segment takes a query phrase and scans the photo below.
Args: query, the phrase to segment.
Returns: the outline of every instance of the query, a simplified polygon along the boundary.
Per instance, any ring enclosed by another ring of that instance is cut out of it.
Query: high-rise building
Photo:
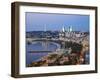
[[[65,32],[65,27],[63,25],[62,30],[62,32]]]
[[[69,28],[69,32],[72,32],[73,30],[71,25]]]

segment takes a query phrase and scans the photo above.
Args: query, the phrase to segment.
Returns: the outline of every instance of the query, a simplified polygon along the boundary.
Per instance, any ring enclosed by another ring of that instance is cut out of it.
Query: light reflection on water
[[[33,44],[26,44],[26,64],[29,64],[32,63],[33,61],[36,61],[42,58],[41,57],[46,56],[48,54],[47,52],[42,52],[42,53],[29,53],[29,51],[43,51],[43,50],[45,51],[46,49],[47,51],[55,51],[57,48],[60,48],[60,45],[56,43],[56,44],[54,42],[44,42],[44,41],[38,41]],[[57,45],[56,45],[57,44]]]

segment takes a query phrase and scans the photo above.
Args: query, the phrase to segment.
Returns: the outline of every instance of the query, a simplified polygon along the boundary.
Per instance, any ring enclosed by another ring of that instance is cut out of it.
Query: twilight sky
[[[46,25],[46,29],[49,30],[55,31],[56,30],[62,30],[63,25],[64,26],[66,30],[67,28],[68,30],[69,26],[72,26],[73,30],[76,31],[89,31],[89,22],[90,18],[89,20],[89,15],[80,15],[66,14],[56,14],[42,13],[36,13],[26,12],[25,15],[26,26],[26,30],[27,32],[30,31],[43,31]]]

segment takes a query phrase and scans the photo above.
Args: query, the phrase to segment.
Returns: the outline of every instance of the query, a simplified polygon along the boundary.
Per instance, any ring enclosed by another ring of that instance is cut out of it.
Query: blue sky
[[[43,31],[44,30],[44,26],[46,26],[46,29],[49,30],[55,31],[56,30],[62,30],[62,28],[64,25],[65,29],[68,29],[69,26],[72,26],[73,30],[76,31],[89,31],[89,15],[81,15],[67,14],[57,14],[43,13],[36,13],[26,12],[25,18],[26,24],[26,29],[27,33],[29,31]]]

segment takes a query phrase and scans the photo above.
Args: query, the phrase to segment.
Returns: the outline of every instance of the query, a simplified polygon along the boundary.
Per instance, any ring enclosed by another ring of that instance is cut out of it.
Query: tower
[[[69,27],[69,32],[70,32],[74,31],[72,30],[72,26]]]
[[[62,27],[62,31],[65,32],[65,27]]]

